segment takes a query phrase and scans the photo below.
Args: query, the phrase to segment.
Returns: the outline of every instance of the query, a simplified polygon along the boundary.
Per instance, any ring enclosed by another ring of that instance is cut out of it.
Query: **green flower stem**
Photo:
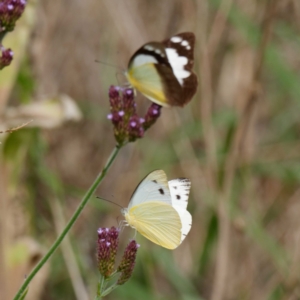
[[[103,169],[99,174],[94,182],[84,197],[76,210],[63,231],[60,236],[59,236],[46,254],[31,272],[26,279],[20,288],[13,300],[20,300],[23,294],[31,281],[36,274],[42,267],[47,261],[58,247],[75,222],[79,216],[85,206],[105,176],[108,170],[114,161],[118,153],[122,146],[116,146],[112,152]]]
[[[102,291],[104,287],[105,283],[105,279],[104,276],[101,275],[101,278],[99,284],[98,295],[97,300],[101,300],[102,298]]]
[[[106,278],[103,277],[105,276],[101,276],[101,278],[98,284],[98,286],[96,300],[101,300],[102,298],[103,297],[107,295],[114,290],[118,286],[116,282],[112,285],[110,287],[106,288],[108,282],[112,280],[118,273],[116,272],[114,272],[110,277]]]
[[[112,292],[115,288],[117,288],[118,285],[115,283],[115,284],[111,286],[104,291],[103,292],[101,295],[103,297],[107,295]]]

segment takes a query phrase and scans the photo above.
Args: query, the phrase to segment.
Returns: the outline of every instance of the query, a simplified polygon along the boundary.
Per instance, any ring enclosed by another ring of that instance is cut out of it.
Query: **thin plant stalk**
[[[75,296],[77,300],[89,300],[88,292],[87,291],[78,265],[74,251],[71,244],[70,237],[66,236],[63,243],[61,245],[61,250],[70,278],[73,288]],[[62,231],[66,223],[65,218],[62,207],[60,201],[56,198],[53,199],[49,203],[52,213],[55,227],[57,235]]]
[[[217,255],[216,270],[213,286],[212,300],[220,300],[224,298],[228,276],[230,245],[230,235],[231,227],[230,217],[228,211],[228,205],[232,192],[234,178],[239,159],[243,158],[243,153],[240,153],[240,149],[244,149],[247,142],[246,140],[248,131],[250,126],[250,122],[254,114],[258,99],[258,90],[252,88],[249,93],[245,108],[240,119],[241,120],[236,129],[231,147],[228,154],[225,167],[225,174],[222,193],[220,196],[218,211],[219,219],[219,229],[220,231]],[[260,81],[261,74],[264,61],[264,54],[271,37],[273,23],[276,7],[278,0],[268,0],[265,9],[263,22],[261,27],[262,37],[256,53],[256,67],[252,81],[253,86],[257,86]]]
[[[17,300],[21,299],[21,298],[29,284],[36,274],[48,260],[61,243],[66,235],[69,231],[77,219],[87,203],[97,188],[104,178],[108,170],[111,166],[115,159],[118,153],[122,146],[116,146],[113,150],[103,169],[99,174],[89,189],[76,210],[63,231],[50,248],[46,254],[31,272],[26,279],[18,291],[16,295],[12,300]]]

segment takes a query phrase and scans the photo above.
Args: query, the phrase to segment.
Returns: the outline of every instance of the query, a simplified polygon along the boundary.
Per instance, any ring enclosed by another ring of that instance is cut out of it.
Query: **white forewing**
[[[182,207],[177,205],[173,205],[173,207],[177,212],[180,218],[182,226],[181,231],[181,242],[183,241],[189,232],[191,228],[192,223],[192,219],[191,215],[186,209]]]
[[[150,55],[143,54],[139,54],[135,56],[132,62],[132,67],[135,68],[148,63],[152,63],[157,64],[158,62],[156,58],[154,56]]]
[[[168,60],[172,68],[174,74],[180,84],[183,85],[183,80],[191,75],[191,72],[185,70],[185,66],[186,66],[188,62],[188,58],[184,56],[179,56],[177,51],[173,48],[167,48],[165,49],[168,59]]]
[[[138,186],[135,191],[130,201],[128,208],[130,208],[136,205],[146,202],[155,201],[160,201],[172,205],[172,202],[167,179],[165,172],[161,170],[157,170],[152,172],[144,179],[142,181]]]
[[[169,39],[174,43],[178,43],[182,42],[182,37],[178,36],[174,36]]]
[[[190,180],[185,178],[177,178],[179,179],[175,179],[168,182],[169,186],[169,188],[172,200],[172,205],[177,205],[185,209],[187,208],[188,200],[191,184]]]

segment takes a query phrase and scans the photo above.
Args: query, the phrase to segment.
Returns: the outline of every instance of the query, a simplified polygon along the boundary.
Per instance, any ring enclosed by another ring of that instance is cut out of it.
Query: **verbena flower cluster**
[[[0,2],[0,48],[1,52],[0,63],[0,70],[9,65],[13,58],[13,51],[10,49],[6,49],[2,44],[2,40],[7,32],[13,31],[16,22],[20,17],[24,11],[26,4],[26,0],[4,0]]]
[[[14,29],[16,21],[18,20],[24,11],[26,3],[26,0],[4,0],[0,2],[0,20],[1,32],[5,31],[6,32],[12,31]]]
[[[161,106],[154,103],[152,103],[144,117],[138,117],[136,109],[136,103],[134,100],[134,93],[133,89],[129,88],[123,88],[115,86],[111,86],[109,90],[110,107],[111,113],[107,117],[112,121],[114,128],[114,135],[119,146],[128,142],[132,142],[139,138],[141,138],[144,136],[144,132],[152,126],[156,121],[160,115]]]
[[[137,251],[139,247],[135,240],[130,241],[125,250],[122,258],[118,268],[114,271],[115,262],[119,241],[119,229],[113,227],[109,228],[99,228],[98,231],[97,253],[98,265],[98,269],[101,275],[106,279],[116,273],[120,273],[119,278],[116,284],[121,285],[125,283],[131,276],[134,268]]]

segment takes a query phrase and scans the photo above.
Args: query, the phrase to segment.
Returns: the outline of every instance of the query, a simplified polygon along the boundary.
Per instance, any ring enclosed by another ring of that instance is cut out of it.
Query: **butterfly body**
[[[132,86],[143,94],[152,101],[162,106],[182,106],[189,102],[197,90],[197,76],[192,72],[193,62],[193,53],[195,41],[194,33],[186,32],[174,36],[162,42],[151,42],[144,45],[135,52],[131,58],[128,65],[128,69],[125,75]]]
[[[140,183],[132,197],[128,207],[121,210],[128,224],[148,239],[157,244],[168,249],[174,249],[179,246],[186,236],[191,227],[192,219],[190,214],[186,209],[188,196],[191,182],[187,179],[175,179],[168,182],[165,174],[162,170],[158,170],[151,173]]]

